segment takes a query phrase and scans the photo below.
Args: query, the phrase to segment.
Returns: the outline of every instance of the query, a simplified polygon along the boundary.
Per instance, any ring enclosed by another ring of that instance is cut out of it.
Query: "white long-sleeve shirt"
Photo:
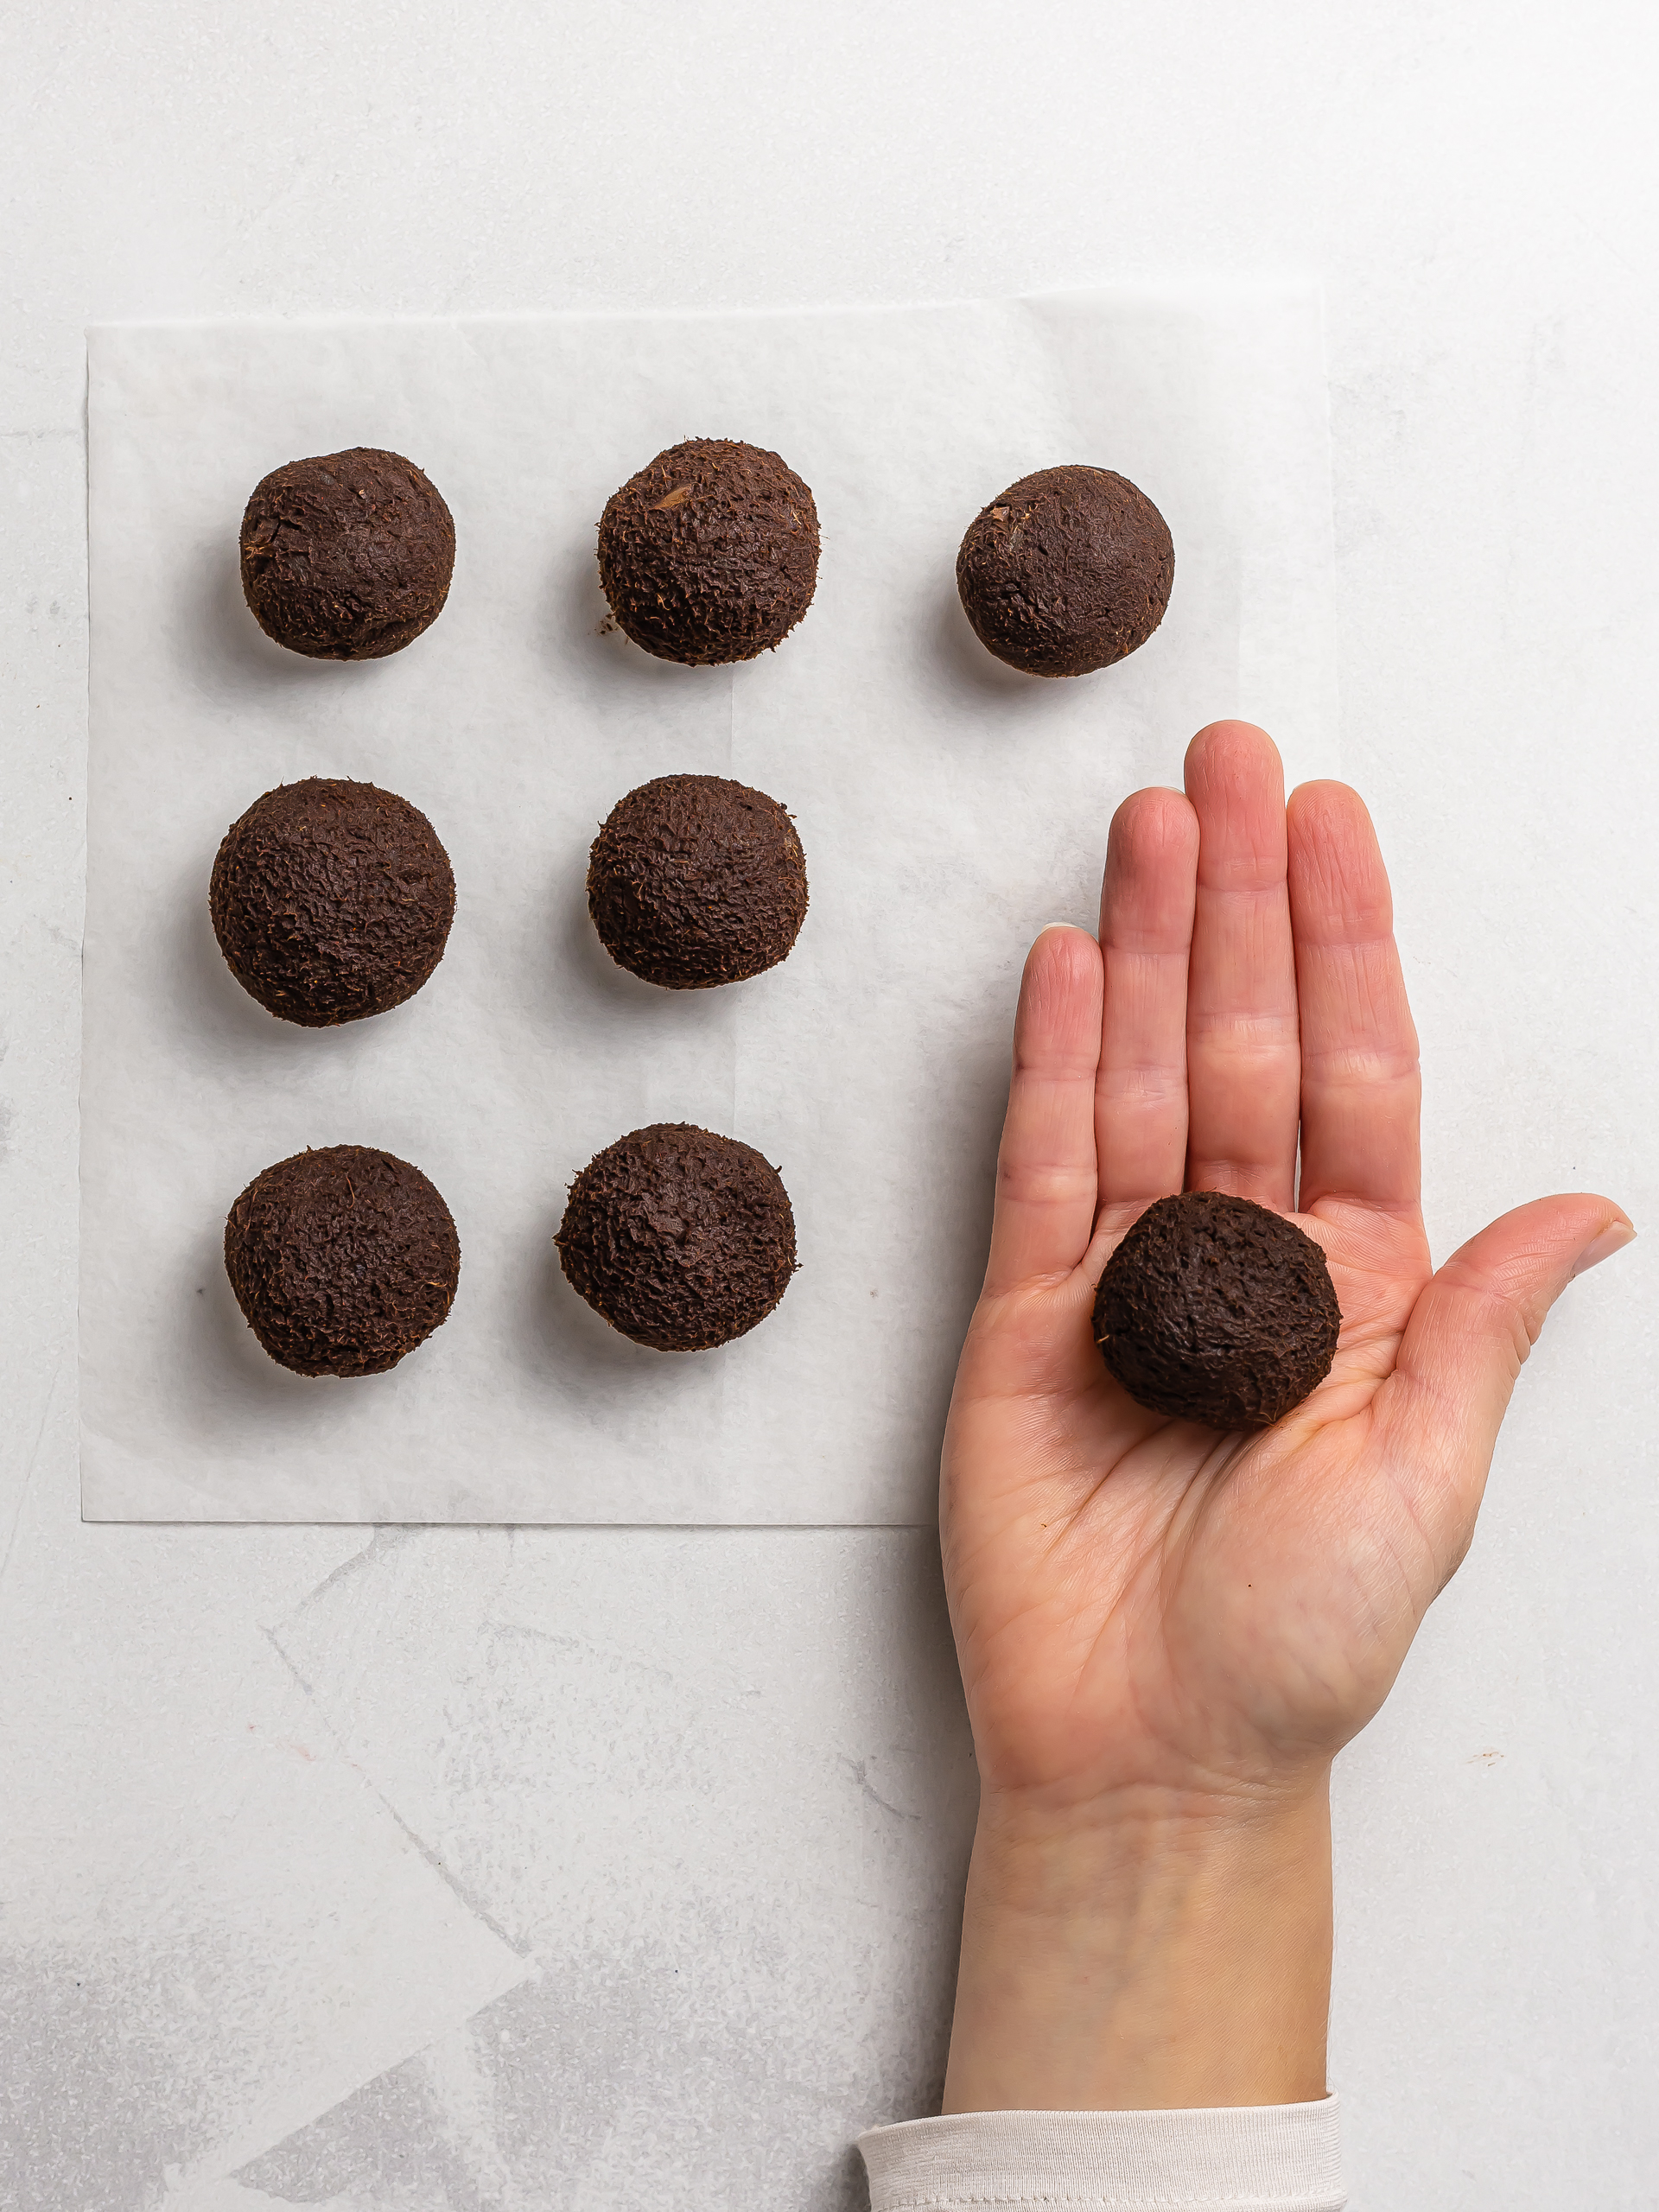
[[[1346,2201],[1339,2136],[1338,2100],[1333,2095],[1318,2101],[1280,2106],[1109,2112],[990,2112],[915,2120],[872,2130],[861,2138],[874,2212],[1017,2212],[1021,2208],[1072,2212],[1340,2212]]]

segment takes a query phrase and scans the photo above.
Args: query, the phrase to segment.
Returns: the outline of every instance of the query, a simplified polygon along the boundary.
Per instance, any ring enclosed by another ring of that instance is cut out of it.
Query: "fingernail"
[[[1627,1223],[1618,1223],[1607,1229],[1581,1252],[1572,1271],[1573,1278],[1577,1277],[1611,1256],[1633,1241],[1637,1234],[1633,1226]]]
[[[1068,922],[1058,921],[1051,921],[1042,925],[1038,935],[1047,933],[1051,930],[1073,928],[1079,925]]]

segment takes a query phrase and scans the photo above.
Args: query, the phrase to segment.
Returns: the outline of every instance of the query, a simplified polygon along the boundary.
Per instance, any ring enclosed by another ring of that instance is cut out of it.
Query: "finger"
[[[1287,834],[1281,766],[1267,734],[1246,723],[1224,721],[1200,732],[1188,749],[1185,781],[1199,825],[1197,887],[1187,1004],[1188,1185],[1230,1192],[1287,1211],[1294,1203],[1300,1083],[1296,981],[1287,882]]]
[[[1122,804],[1111,824],[1102,900],[1100,940],[1104,968],[1103,1033],[1095,1114],[1101,1205],[1141,1209],[1153,1199],[1181,1190],[1188,1140],[1185,1047],[1187,972],[1192,943],[1198,849],[1198,820],[1189,801],[1174,791],[1148,788]]]
[[[985,1288],[993,1293],[1071,1272],[1089,1246],[1096,1208],[1097,1179],[1092,1109],[1101,1039],[1102,962],[1096,942],[1082,929],[1055,925],[1041,932],[1027,959],[1015,1021],[1013,1076],[998,1163],[995,1216]]]
[[[1300,1207],[1306,1211],[1319,1198],[1350,1199],[1362,1205],[1392,1211],[1414,1211],[1420,1196],[1418,1045],[1392,930],[1392,898],[1373,826],[1359,796],[1340,783],[1323,782],[1301,786],[1288,806],[1288,884],[1300,1008],[1301,1123]]]
[[[1573,1276],[1630,1241],[1636,1232],[1620,1209],[1599,1195],[1572,1194],[1542,1198],[1503,1215],[1463,1246],[1438,1272],[1420,1295],[1400,1345],[1395,1369],[1376,1399],[1385,1459],[1440,1559],[1442,1581],[1453,1571],[1467,1546],[1499,1427],[1516,1381],[1551,1306]]]

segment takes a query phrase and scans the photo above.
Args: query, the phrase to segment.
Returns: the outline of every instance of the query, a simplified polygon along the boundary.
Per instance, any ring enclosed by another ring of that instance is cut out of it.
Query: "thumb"
[[[1400,1480],[1414,1490],[1422,1524],[1449,1548],[1448,1575],[1466,1546],[1500,1425],[1517,1377],[1552,1305],[1573,1277],[1630,1242],[1636,1231],[1620,1208],[1604,1197],[1566,1193],[1539,1199],[1498,1217],[1454,1253],[1421,1292],[1378,1404]]]

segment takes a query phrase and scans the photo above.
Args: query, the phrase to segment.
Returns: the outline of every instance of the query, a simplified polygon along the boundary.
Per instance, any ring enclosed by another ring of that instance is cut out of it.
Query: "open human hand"
[[[985,2101],[984,2003],[1012,2003],[1007,1926],[1065,1923],[1128,1881],[1130,1921],[1146,1921],[1146,1867],[1172,1864],[1172,1839],[1205,1838],[1205,1893],[1227,1887],[1216,1866],[1255,1867],[1243,1885],[1260,1936],[1328,1961],[1328,1843],[1323,1791],[1331,1758],[1382,1704],[1425,1611],[1466,1551],[1499,1425],[1529,1346],[1567,1280],[1634,1234],[1619,1209],[1599,1196],[1548,1197],[1500,1217],[1433,1271],[1420,1212],[1418,1051],[1391,930],[1390,893],[1369,816],[1346,786],[1313,783],[1285,802],[1278,754],[1262,731],[1226,722],[1200,732],[1187,753],[1185,794],[1148,789],[1124,802],[1111,826],[1098,943],[1081,929],[1050,928],[1032,949],[1022,981],[988,1268],[957,1376],[943,1461],[941,1519],[945,1576],[983,1790],[951,2070],[953,2103]],[[1185,1188],[1230,1191],[1291,1215],[1325,1250],[1343,1314],[1335,1364],[1313,1395],[1271,1430],[1226,1435],[1142,1410],[1106,1371],[1090,1327],[1094,1289],[1116,1242],[1153,1199]],[[1291,1869],[1324,1896],[1322,1925],[1288,1936],[1272,1910]],[[1120,1928],[1092,1986],[1132,1984]],[[1284,2072],[1308,2094],[1314,2057],[1305,2050]],[[1238,2101],[1224,2063],[1212,2101]]]

